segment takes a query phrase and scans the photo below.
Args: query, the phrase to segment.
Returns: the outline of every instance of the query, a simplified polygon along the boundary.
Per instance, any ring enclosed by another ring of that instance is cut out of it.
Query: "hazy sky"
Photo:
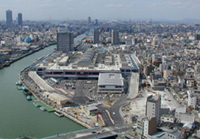
[[[188,18],[200,19],[200,0],[1,0],[0,9],[0,20],[5,20],[6,16],[5,11],[9,9],[13,11],[13,19],[16,19],[17,13],[22,12],[24,20],[49,20],[60,19],[64,20],[69,19],[69,20],[76,19],[86,19],[90,15],[93,21],[95,18],[100,19],[110,19],[112,20],[117,19],[128,20],[129,18],[134,19],[161,19],[178,20]]]

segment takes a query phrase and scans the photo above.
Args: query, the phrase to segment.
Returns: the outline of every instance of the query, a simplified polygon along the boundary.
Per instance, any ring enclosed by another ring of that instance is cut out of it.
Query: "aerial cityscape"
[[[1,40],[0,49],[0,86],[1,90],[0,97],[0,138],[34,139],[38,138],[49,139],[196,139],[200,138],[200,22],[198,15],[200,2],[190,1],[169,0],[168,2],[155,0],[151,2],[140,2],[127,0],[128,4],[120,0],[107,2],[103,0],[94,2],[90,0],[83,2],[67,0],[62,4],[50,0],[46,0],[47,3],[35,1],[36,9],[31,8],[32,0],[23,3],[24,9],[19,4],[25,2],[24,0],[7,0],[16,6],[2,7],[5,11],[0,11],[0,36]],[[133,9],[138,15],[125,14],[128,8],[143,5],[142,9]],[[74,3],[79,8],[88,4],[88,9],[75,13]],[[50,14],[49,7],[60,6],[60,11]],[[66,12],[71,9],[70,15],[60,15],[61,11]],[[24,11],[28,8],[33,10],[31,15],[30,11]],[[92,5],[99,4],[96,10]],[[97,9],[102,8],[102,15]],[[38,7],[43,9],[38,13]],[[145,8],[150,9],[142,12]],[[163,11],[168,9],[168,13]],[[68,4],[72,7],[67,8]],[[191,7],[186,8],[187,4]]]

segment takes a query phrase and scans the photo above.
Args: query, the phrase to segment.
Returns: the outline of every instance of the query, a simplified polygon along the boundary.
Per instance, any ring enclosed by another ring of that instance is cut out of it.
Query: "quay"
[[[58,109],[56,109],[56,108],[49,105],[37,95],[40,89],[45,89],[43,88],[45,85],[40,88],[39,84],[35,84],[37,83],[32,79],[29,76],[27,72],[29,71],[30,66],[26,68],[19,74],[19,78],[23,86],[29,90],[33,95],[36,99],[34,102],[38,105],[36,106],[40,106],[44,108],[49,112],[53,112],[56,111],[62,114],[69,119],[83,126],[83,127],[90,128],[91,128],[91,126],[84,122],[76,118],[71,115],[66,113],[66,112],[61,111]],[[34,85],[36,88],[31,88],[30,84]],[[39,60],[33,63],[38,63],[41,59],[42,58],[38,59]],[[31,83],[28,84],[28,80],[31,80]],[[36,77],[37,79],[37,76]]]

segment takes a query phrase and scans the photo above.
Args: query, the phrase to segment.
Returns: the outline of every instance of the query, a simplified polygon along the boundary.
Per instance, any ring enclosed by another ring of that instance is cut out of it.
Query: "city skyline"
[[[200,11],[200,1],[190,0],[191,1],[183,0],[170,0],[166,1],[166,0],[161,1],[157,0],[148,1],[142,0],[143,1],[121,0],[108,0],[110,1],[102,0],[95,0],[97,1],[87,0],[83,1],[77,0],[58,0],[60,1],[46,0],[42,1],[36,0],[27,0],[29,1],[21,0],[7,0],[1,4],[0,13],[0,20],[5,20],[5,11],[9,9],[13,11],[13,18],[14,20],[18,13],[22,13],[24,20],[82,20],[86,20],[89,15],[92,19],[107,20],[126,20],[133,19],[131,20],[137,19],[139,20],[152,18],[154,20],[174,20],[191,19],[195,19],[200,20],[198,14]]]

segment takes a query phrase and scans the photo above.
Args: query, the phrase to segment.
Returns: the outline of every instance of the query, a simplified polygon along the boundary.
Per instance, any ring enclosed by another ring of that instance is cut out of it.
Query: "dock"
[[[49,112],[54,112],[54,109],[51,108],[45,105],[43,102],[39,101],[35,101],[35,103],[47,110]]]

